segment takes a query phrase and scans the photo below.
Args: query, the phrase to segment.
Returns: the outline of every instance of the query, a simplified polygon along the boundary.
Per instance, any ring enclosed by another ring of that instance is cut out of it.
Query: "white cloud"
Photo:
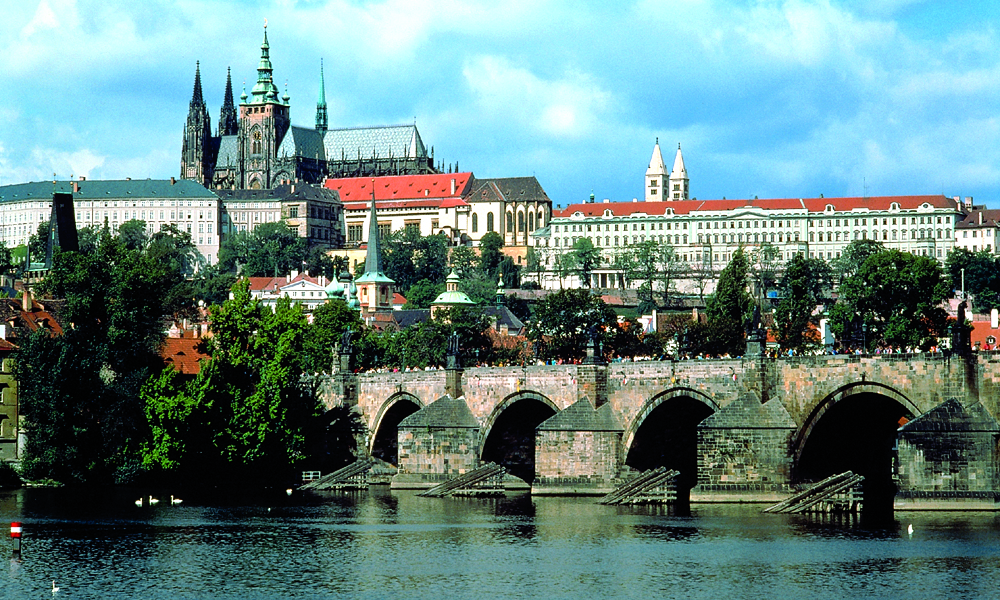
[[[463,69],[463,74],[483,116],[493,123],[510,125],[516,123],[544,135],[575,138],[584,137],[594,132],[612,101],[611,94],[601,89],[590,76],[577,72],[566,72],[559,79],[545,80],[525,68],[515,66],[503,57],[481,56],[467,61]]]

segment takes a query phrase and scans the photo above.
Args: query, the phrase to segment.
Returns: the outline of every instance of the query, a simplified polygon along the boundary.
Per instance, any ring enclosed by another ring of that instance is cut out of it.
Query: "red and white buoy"
[[[21,551],[21,546],[22,526],[21,522],[11,522],[11,536],[13,544],[13,552],[15,556],[19,556]]]

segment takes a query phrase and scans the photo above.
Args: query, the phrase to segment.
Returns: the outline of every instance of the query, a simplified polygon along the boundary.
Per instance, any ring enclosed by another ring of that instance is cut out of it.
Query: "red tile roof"
[[[197,375],[200,371],[200,361],[210,357],[198,349],[203,340],[195,338],[166,338],[159,354],[166,364],[172,366],[179,373],[187,375]]]
[[[741,208],[758,208],[768,210],[786,210],[805,209],[811,212],[823,212],[827,205],[832,205],[837,212],[846,212],[856,209],[867,208],[874,211],[888,211],[893,202],[898,203],[901,209],[914,209],[925,203],[937,208],[959,208],[957,201],[942,195],[927,195],[925,196],[903,196],[794,199],[698,200],[643,202],[587,203],[569,205],[561,211],[553,211],[553,217],[568,217],[579,211],[585,216],[602,216],[607,209],[615,216],[626,216],[638,213],[644,213],[650,215],[663,215],[671,208],[675,214],[689,214],[693,212],[718,212],[729,211]]]
[[[462,173],[394,176],[370,178],[363,177],[353,178],[327,179],[324,183],[324,187],[338,191],[342,202],[346,205],[353,202],[370,202],[374,183],[375,197],[380,206],[383,201],[418,200],[433,198],[440,202],[440,199],[454,197],[460,198],[465,195],[473,176],[471,172]],[[455,183],[455,192],[451,188],[453,179]]]

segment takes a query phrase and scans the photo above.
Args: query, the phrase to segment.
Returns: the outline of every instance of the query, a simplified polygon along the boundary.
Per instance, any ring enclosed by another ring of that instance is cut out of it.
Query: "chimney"
[[[170,183],[171,185],[175,185],[176,183],[176,178],[172,176],[170,178]]]
[[[79,176],[79,181],[86,181],[86,176]]]
[[[978,212],[978,217],[979,225],[982,225],[983,223],[983,212],[981,211]]]
[[[131,177],[126,177],[125,180],[127,181],[131,181]]]
[[[22,298],[22,311],[26,312],[30,312],[32,307],[32,303],[30,293],[26,286]]]
[[[73,182],[72,185],[72,189],[74,194],[79,193],[79,182]]]
[[[451,195],[454,195],[456,192],[456,179],[452,178],[451,181]]]

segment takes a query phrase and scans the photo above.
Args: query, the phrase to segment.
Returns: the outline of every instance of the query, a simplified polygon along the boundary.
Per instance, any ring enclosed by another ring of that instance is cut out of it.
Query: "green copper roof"
[[[218,200],[217,195],[200,184],[192,180],[88,180],[73,182],[67,181],[46,181],[0,186],[0,203],[36,200],[46,200],[51,201],[53,192],[72,193],[75,200],[84,201],[107,200],[132,200],[165,198],[170,199],[191,199]],[[73,183],[77,184],[77,192],[73,190]]]
[[[273,83],[272,73],[273,69],[269,57],[269,46],[267,38],[266,25],[265,25],[263,42],[261,46],[261,57],[258,69],[258,78],[257,82],[252,89],[252,103],[278,102],[278,90]]]

